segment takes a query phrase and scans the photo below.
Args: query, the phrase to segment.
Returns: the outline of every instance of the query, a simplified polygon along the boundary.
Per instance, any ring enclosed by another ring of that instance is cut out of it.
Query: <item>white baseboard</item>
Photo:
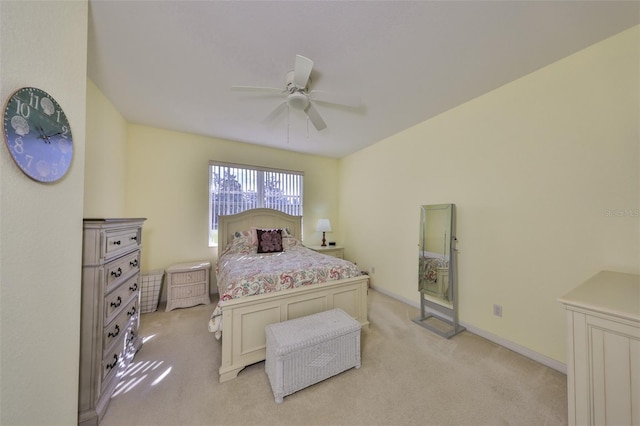
[[[459,323],[466,328],[470,332],[493,342],[513,351],[533,360],[562,373],[566,375],[566,364],[565,364],[520,345],[501,337],[463,322]]]
[[[417,308],[418,309],[420,309],[420,303],[412,300],[406,299],[400,296],[390,292],[384,289],[371,285],[370,287],[375,290],[387,296],[404,303]]]
[[[504,347],[562,373],[566,375],[566,364],[560,362],[556,360],[536,352],[532,350],[489,332],[476,327],[468,323],[460,322],[460,325],[464,326],[468,331]],[[420,303],[413,300],[409,300],[380,288],[371,286],[375,290],[394,299],[414,307],[420,310]]]

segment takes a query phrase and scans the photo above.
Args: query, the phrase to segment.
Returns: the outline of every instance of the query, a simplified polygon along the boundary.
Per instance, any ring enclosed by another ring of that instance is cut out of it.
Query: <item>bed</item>
[[[209,321],[209,328],[222,342],[222,358],[219,370],[219,381],[223,382],[234,379],[244,367],[264,360],[266,356],[266,342],[265,329],[267,325],[336,308],[341,308],[361,323],[364,328],[368,329],[367,298],[368,276],[357,273],[344,279],[346,269],[334,270],[328,274],[307,273],[304,269],[295,273],[309,279],[297,287],[292,284],[265,279],[271,285],[256,287],[255,282],[244,285],[240,290],[236,287],[228,289],[225,267],[228,257],[228,249],[235,238],[248,238],[252,228],[279,229],[291,239],[283,238],[284,253],[270,253],[261,256],[274,258],[276,263],[282,263],[283,255],[289,251],[296,253],[305,250],[327,261],[329,257],[302,247],[298,239],[301,234],[301,218],[270,209],[254,209],[237,214],[219,217],[218,236],[219,257],[215,275],[222,278],[218,283],[220,299]],[[256,265],[245,263],[248,271],[257,269]],[[348,268],[348,262],[331,258],[335,261],[345,262],[339,268]],[[239,249],[234,248],[229,251],[237,253]],[[289,278],[294,273],[286,273]],[[240,262],[243,256],[237,256]]]

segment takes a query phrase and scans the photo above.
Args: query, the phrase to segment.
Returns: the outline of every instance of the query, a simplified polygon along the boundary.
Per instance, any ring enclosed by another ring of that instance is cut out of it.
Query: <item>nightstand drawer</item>
[[[172,284],[177,285],[188,284],[192,283],[201,282],[205,280],[206,276],[206,270],[199,270],[197,271],[181,272],[177,272],[172,274]]]
[[[342,259],[344,259],[344,248],[340,246],[306,246],[310,249],[323,254]]]
[[[196,297],[206,295],[206,286],[204,282],[188,285],[178,285],[180,286],[172,285],[171,288],[171,299],[179,299]]]
[[[330,250],[325,250],[319,251],[323,254],[331,256],[338,258],[343,258],[343,249],[328,249]]]

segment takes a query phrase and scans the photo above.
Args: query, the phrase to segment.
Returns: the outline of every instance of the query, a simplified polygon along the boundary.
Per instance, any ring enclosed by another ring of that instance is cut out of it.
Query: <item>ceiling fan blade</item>
[[[313,61],[305,57],[300,55],[296,55],[294,70],[294,77],[293,81],[296,86],[300,88],[306,88],[313,66]]]
[[[287,103],[288,102],[284,101],[277,106],[263,121],[266,123],[273,122],[287,107]]]
[[[356,108],[361,106],[361,100],[359,96],[332,92],[326,92],[314,90],[309,93],[310,98],[314,101],[346,106]]]
[[[312,103],[309,103],[305,111],[309,119],[317,130],[320,131],[327,127],[326,123],[324,121]]]
[[[231,90],[238,91],[256,91],[274,93],[283,94],[284,90],[281,88],[268,87],[254,86],[231,86]]]

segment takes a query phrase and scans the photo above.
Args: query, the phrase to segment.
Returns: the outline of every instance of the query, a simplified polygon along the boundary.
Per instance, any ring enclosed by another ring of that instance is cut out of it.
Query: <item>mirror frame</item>
[[[420,230],[418,248],[419,261],[418,268],[419,273],[418,280],[418,289],[420,296],[420,316],[412,321],[448,339],[466,329],[458,324],[457,307],[458,303],[457,284],[457,253],[456,244],[457,240],[456,229],[456,204],[445,204],[425,205],[421,206],[420,223]],[[430,291],[424,288],[421,281],[420,273],[421,269],[420,258],[424,255],[425,251],[427,236],[428,219],[427,215],[428,211],[441,210],[450,209],[449,224],[447,231],[445,231],[443,256],[448,255],[448,283],[447,300],[437,297],[437,292]]]

